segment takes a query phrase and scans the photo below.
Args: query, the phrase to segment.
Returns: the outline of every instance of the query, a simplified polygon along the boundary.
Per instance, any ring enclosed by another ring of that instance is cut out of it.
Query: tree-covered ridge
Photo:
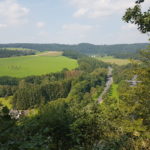
[[[79,59],[83,57],[85,57],[87,56],[83,54],[78,51],[66,50],[64,50],[63,55],[64,56],[74,59]]]
[[[15,49],[9,48],[11,49],[7,48],[0,48],[0,58],[12,57],[19,56],[33,55],[37,52],[34,50],[30,50],[30,49],[28,50],[24,49],[26,50],[22,49],[21,50],[17,48],[16,49],[14,48]]]
[[[0,44],[0,47],[4,47],[8,48],[11,47],[22,48],[35,49],[39,51],[64,51],[69,50],[77,51],[80,53],[86,54],[89,55],[98,55],[105,56],[103,55],[113,56],[119,58],[138,58],[138,54],[137,54],[141,49],[145,49],[148,45],[148,43],[126,44],[107,45],[95,45],[86,43],[82,43],[77,45],[73,45],[57,44],[33,44],[22,43],[18,44]]]

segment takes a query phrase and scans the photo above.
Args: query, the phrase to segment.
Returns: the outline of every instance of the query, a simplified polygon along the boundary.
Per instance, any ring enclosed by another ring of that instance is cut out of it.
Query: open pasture
[[[113,56],[112,56],[107,56],[103,57],[98,57],[96,58],[107,63],[109,63],[119,65],[126,65],[132,62],[129,61],[131,60],[125,59],[114,58]]]
[[[73,69],[77,67],[77,61],[73,59],[68,58],[63,56],[59,56],[55,57],[56,56],[51,57],[43,56],[36,56],[32,55],[32,56],[11,57],[12,58],[0,58],[0,76],[4,76],[21,77],[19,78],[34,75],[41,75],[60,71],[64,68]]]
[[[48,51],[50,52],[45,52],[37,54],[36,56],[61,56],[63,52],[59,51]]]
[[[111,98],[114,98],[119,99],[118,88],[118,84],[113,83],[110,90],[110,94],[109,92]]]

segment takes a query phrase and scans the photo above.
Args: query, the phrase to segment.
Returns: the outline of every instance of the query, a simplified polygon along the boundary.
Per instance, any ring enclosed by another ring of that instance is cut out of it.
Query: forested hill
[[[112,55],[116,57],[122,58],[137,57],[134,55],[141,50],[147,47],[148,43],[144,43],[130,44],[125,44],[107,45],[95,45],[87,43],[82,43],[77,45],[73,45],[57,44],[37,44],[21,43],[17,43],[15,44],[0,44],[0,48],[5,47],[10,48],[8,47],[22,48],[35,49],[41,51],[51,50],[54,51],[74,50],[78,51],[82,53],[91,55],[95,54],[100,55]]]
[[[36,50],[24,49],[23,49],[15,48],[17,49],[13,48],[15,49],[9,48],[0,48],[0,58],[4,58],[11,57],[19,56],[34,55],[36,52]]]

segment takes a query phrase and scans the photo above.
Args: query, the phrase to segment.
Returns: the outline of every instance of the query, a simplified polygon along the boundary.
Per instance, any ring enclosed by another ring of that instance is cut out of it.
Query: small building
[[[11,118],[12,119],[16,119],[16,120],[20,118],[22,116],[23,116],[27,115],[29,111],[27,110],[11,110],[10,109],[9,114]]]
[[[139,76],[135,75],[134,76],[132,79],[133,80],[126,80],[126,82],[130,83],[130,87],[134,87],[137,86],[137,83],[141,83],[143,81],[137,81],[137,77]]]

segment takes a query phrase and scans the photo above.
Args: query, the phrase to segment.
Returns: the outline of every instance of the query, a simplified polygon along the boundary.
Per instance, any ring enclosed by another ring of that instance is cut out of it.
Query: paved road
[[[108,91],[113,82],[112,71],[114,70],[110,67],[108,68],[107,81],[105,87],[103,91],[99,97],[98,99],[98,103],[100,103],[104,100],[102,99],[103,97]]]

